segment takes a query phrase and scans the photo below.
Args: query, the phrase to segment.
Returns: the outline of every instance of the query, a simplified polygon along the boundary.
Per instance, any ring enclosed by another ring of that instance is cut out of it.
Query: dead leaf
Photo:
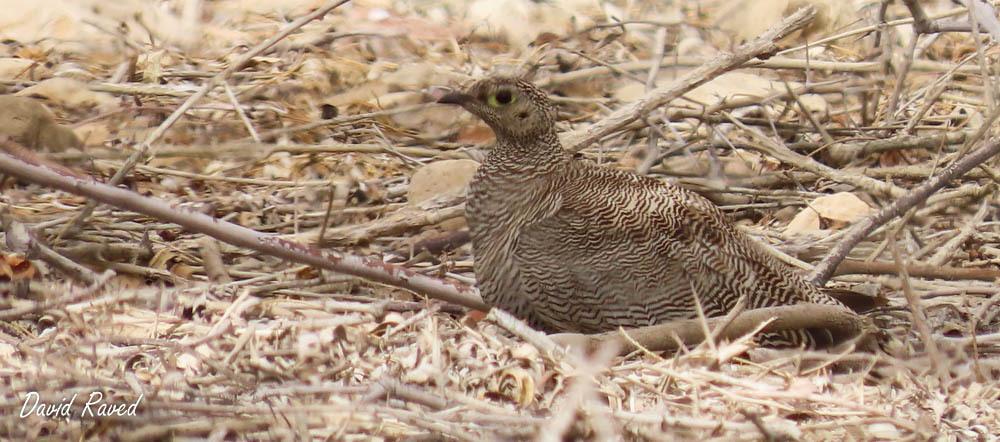
[[[9,57],[0,58],[0,80],[36,80],[51,75],[50,70],[42,64],[30,59]]]
[[[872,210],[865,202],[852,193],[848,192],[841,192],[832,195],[828,195],[817,198],[795,216],[785,229],[785,233],[796,234],[816,233],[823,231],[839,229],[869,214]],[[821,216],[827,223],[825,230],[821,223]]]
[[[500,377],[499,384],[496,388],[498,393],[512,400],[520,406],[524,407],[529,405],[534,402],[535,390],[535,381],[531,373],[524,369],[519,367],[512,367],[503,371]]]
[[[33,279],[36,273],[35,268],[30,261],[25,259],[19,254],[7,254],[9,255],[0,254],[0,281],[28,280]]]

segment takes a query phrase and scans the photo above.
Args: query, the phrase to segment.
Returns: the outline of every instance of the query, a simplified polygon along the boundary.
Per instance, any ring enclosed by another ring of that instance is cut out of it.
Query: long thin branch
[[[821,262],[813,269],[807,278],[813,283],[822,287],[831,276],[840,263],[855,245],[880,226],[926,200],[932,194],[946,185],[950,181],[958,178],[1000,152],[1000,138],[994,138],[985,145],[954,162],[940,173],[919,186],[908,191],[902,196],[872,215],[856,223],[836,246],[830,250]]]
[[[739,47],[732,53],[724,53],[684,76],[668,86],[655,89],[631,104],[622,108],[589,127],[579,134],[572,134],[565,139],[565,144],[570,151],[577,151],[639,119],[650,114],[656,109],[667,104],[693,89],[724,73],[734,69],[756,57],[775,53],[778,49],[777,42],[786,36],[809,23],[815,15],[815,9],[810,6],[800,9],[754,40]]]
[[[913,21],[914,27],[918,34],[926,34],[946,32],[970,32],[972,29],[972,23],[941,22],[934,20],[927,15],[917,0],[903,0],[902,2],[908,9],[913,17]]]
[[[262,233],[158,200],[141,196],[133,192],[84,178],[80,178],[40,165],[26,162],[0,152],[0,172],[31,182],[90,198],[95,201],[146,215],[163,221],[175,223],[190,231],[205,234],[224,242],[299,263],[310,265],[322,269],[353,275],[373,281],[411,290],[417,293],[478,310],[487,311],[488,307],[481,299],[474,288],[417,273],[405,268],[387,263],[375,257],[361,256],[335,251],[322,250]],[[0,144],[7,144],[6,140],[0,138]]]
[[[859,336],[864,340],[871,338],[874,328],[867,319],[841,306],[814,304],[797,304],[788,306],[769,307],[744,311],[724,327],[719,337],[723,339],[734,340],[757,329],[764,321],[772,321],[762,330],[767,331],[796,330],[808,328],[822,328],[830,330],[835,336],[846,338]],[[704,340],[705,334],[697,319],[671,321],[651,326],[626,330],[627,338],[617,331],[593,335],[570,333],[553,335],[552,339],[558,343],[591,351],[610,344],[618,346],[622,354],[636,350],[636,344],[650,351],[675,351],[679,344],[687,346],[698,344]],[[711,330],[731,319],[724,317],[707,318],[707,325]]]
[[[758,129],[747,126],[728,113],[724,113],[731,123],[744,130],[758,143],[750,146],[763,153],[795,167],[835,181],[853,185],[870,193],[895,197],[905,195],[905,190],[895,185],[874,179],[865,175],[847,172],[827,166],[809,157],[794,152],[782,144],[773,141]]]
[[[5,153],[0,153],[0,172],[24,180],[90,198],[98,202],[143,214],[167,222],[175,223],[189,231],[205,234],[224,242],[299,263],[351,275],[394,286],[470,308],[485,311],[489,310],[474,288],[423,275],[402,267],[386,263],[377,258],[323,250],[268,235],[158,200],[42,165],[18,159]],[[843,307],[833,306],[838,310],[829,312],[821,309],[830,307],[810,304],[783,307],[775,310],[755,310],[742,313],[726,328],[724,337],[736,337],[751,331],[765,320],[776,319],[768,329],[827,328],[844,332],[848,337],[864,330],[863,319]],[[704,338],[703,328],[681,321],[628,332],[634,340],[649,349],[668,349],[674,343],[673,336],[680,336],[683,343],[696,342]],[[615,334],[585,338],[605,340],[625,340]],[[0,141],[0,147],[11,143],[4,136]],[[714,318],[709,321],[728,321],[730,318]]]

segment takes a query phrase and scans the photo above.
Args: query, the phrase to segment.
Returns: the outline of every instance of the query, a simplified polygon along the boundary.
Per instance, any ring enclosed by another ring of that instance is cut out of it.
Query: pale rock
[[[408,193],[408,203],[413,205],[439,195],[450,194],[460,195],[466,193],[469,183],[479,165],[476,161],[462,159],[446,160],[430,163],[416,170],[411,177]]]
[[[439,195],[461,195],[467,192],[469,184],[479,165],[476,161],[464,159],[437,161],[426,165],[416,170],[411,177],[408,193],[408,204],[414,205]],[[437,225],[439,229],[445,231],[462,229],[467,224],[464,216],[443,221]]]
[[[70,148],[82,148],[82,142],[70,128],[57,124],[52,113],[41,103],[33,99],[26,97],[7,95],[0,95],[0,134],[11,137],[14,141],[30,149],[60,151]]]

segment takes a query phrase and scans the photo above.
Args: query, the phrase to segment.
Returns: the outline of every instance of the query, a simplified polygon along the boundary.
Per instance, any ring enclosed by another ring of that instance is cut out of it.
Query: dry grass
[[[526,439],[913,440],[994,440],[1000,432],[1000,292],[989,274],[1000,262],[996,161],[990,161],[861,242],[849,256],[891,264],[891,274],[846,274],[834,278],[837,284],[887,294],[891,304],[870,315],[886,334],[882,353],[833,353],[759,349],[744,341],[670,354],[594,355],[587,358],[546,353],[480,316],[406,291],[347,276],[328,274],[223,244],[216,251],[177,225],[100,205],[74,237],[59,237],[86,200],[13,179],[0,180],[0,208],[60,253],[89,268],[73,279],[46,258],[21,262],[13,251],[0,248],[0,383],[0,436],[5,438],[104,439]],[[530,61],[540,66],[535,78],[560,102],[564,131],[580,131],[642,94],[657,58],[660,85],[734,45],[735,26],[718,21],[731,2],[510,2],[486,21],[483,3],[354,1],[290,34],[211,90],[160,136],[154,131],[193,93],[255,46],[324,2],[126,2],[115,8],[41,8],[47,13],[5,30],[0,56],[37,61],[31,68],[2,77],[2,87],[14,94],[54,77],[77,79],[80,85],[35,92],[87,143],[85,149],[45,153],[49,158],[106,180],[152,135],[151,158],[122,183],[132,190],[285,238],[314,244],[323,222],[333,245],[467,285],[474,281],[468,245],[438,254],[412,247],[457,227],[437,224],[457,212],[374,230],[371,223],[405,207],[409,177],[420,164],[455,158],[478,158],[490,131],[461,111],[430,104],[433,89]],[[841,238],[840,225],[811,236],[784,231],[789,219],[820,195],[850,190],[877,209],[949,163],[981,126],[993,137],[994,77],[998,49],[961,32],[922,37],[908,57],[909,25],[890,26],[876,49],[869,3],[835,6],[821,1],[821,21],[782,44],[790,49],[811,41],[811,53],[793,49],[741,74],[780,81],[769,97],[738,95],[721,86],[644,117],[656,126],[657,142],[650,148],[650,130],[633,126],[581,151],[584,156],[617,167],[635,168],[705,193],[775,249],[814,263]],[[97,392],[106,406],[138,403],[133,416],[81,417],[85,403]],[[60,407],[76,395],[69,417],[19,415],[34,391],[40,402]],[[808,156],[801,165],[775,159],[758,135]],[[648,22],[606,27],[613,16]],[[336,106],[337,116],[323,121],[324,104]],[[889,19],[906,19],[906,10],[893,6]],[[895,68],[885,75],[879,62],[889,60]],[[926,277],[919,264],[940,272]],[[965,269],[984,270],[976,280]]]

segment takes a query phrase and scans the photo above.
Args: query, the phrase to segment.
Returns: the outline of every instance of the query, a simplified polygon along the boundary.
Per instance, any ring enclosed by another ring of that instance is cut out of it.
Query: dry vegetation
[[[319,0],[124,2],[38,0],[6,3],[0,29],[0,89],[47,104],[52,115],[19,101],[0,108],[0,128],[45,159],[107,182],[137,150],[150,155],[122,178],[120,188],[286,239],[369,256],[465,287],[474,283],[469,246],[461,243],[461,182],[492,136],[487,128],[459,110],[430,103],[439,91],[484,74],[537,67],[534,78],[559,102],[567,140],[578,140],[588,127],[764,30],[805,3],[815,4],[819,16],[804,30],[781,41],[782,52],[718,78],[579,151],[594,161],[647,173],[702,192],[774,249],[813,265],[846,236],[847,227],[901,197],[964,154],[996,141],[998,47],[984,33],[928,33],[917,38],[900,3],[887,8],[887,25],[878,28],[879,3],[871,1],[427,1],[356,0],[301,26],[292,21],[331,4]],[[514,439],[927,440],[995,440],[1000,432],[1000,292],[996,285],[1000,255],[996,160],[989,160],[884,225],[855,246],[831,283],[889,297],[889,305],[869,315],[884,333],[882,351],[829,353],[755,348],[745,340],[666,354],[640,351],[622,358],[605,351],[586,358],[541,349],[490,316],[365,278],[328,272],[213,240],[171,222],[104,204],[81,218],[87,198],[5,175],[0,182],[5,245],[0,246],[0,407],[0,437],[74,439]],[[77,395],[70,418],[19,415],[31,392],[57,407]],[[108,404],[137,404],[134,416],[80,417],[84,403],[97,391]],[[926,2],[928,13],[946,12],[954,4]],[[950,19],[969,20],[960,9]]]

